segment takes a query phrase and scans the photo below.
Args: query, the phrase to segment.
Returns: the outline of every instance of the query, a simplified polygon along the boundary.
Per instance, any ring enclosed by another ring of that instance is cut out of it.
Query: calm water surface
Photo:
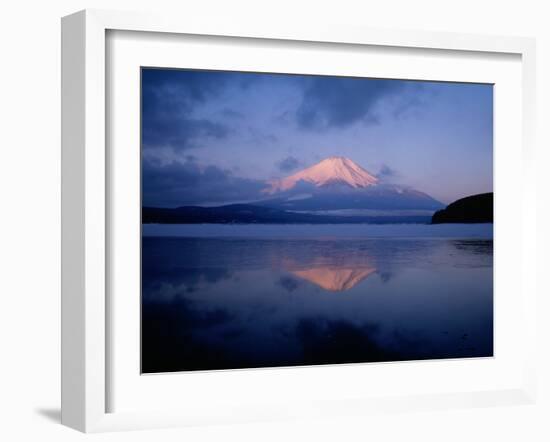
[[[142,369],[144,373],[178,371],[426,359],[493,356],[493,252],[492,229],[486,226],[464,230],[423,230],[424,234],[404,235],[402,228],[386,229],[384,234],[345,234],[347,226],[326,226],[320,231],[295,237],[293,227],[275,226],[267,232],[260,226],[233,226],[228,234],[216,237],[214,228],[207,234],[198,226],[174,230],[174,226],[159,226],[144,230],[142,249]]]

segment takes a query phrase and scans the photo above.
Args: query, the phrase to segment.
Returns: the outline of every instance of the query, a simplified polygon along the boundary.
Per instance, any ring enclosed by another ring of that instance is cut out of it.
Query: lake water
[[[144,225],[142,251],[142,369],[143,373],[220,369],[493,356],[493,252],[492,225],[385,225],[276,226],[254,225]]]

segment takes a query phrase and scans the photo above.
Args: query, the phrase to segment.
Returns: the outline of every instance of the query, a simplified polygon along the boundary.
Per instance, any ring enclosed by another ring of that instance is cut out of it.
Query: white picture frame
[[[108,31],[136,31],[169,34],[268,39],[275,41],[325,43],[377,46],[381,48],[430,49],[473,52],[482,57],[486,53],[511,54],[521,57],[522,96],[521,149],[523,176],[521,226],[517,234],[521,236],[521,293],[523,313],[519,321],[528,336],[535,334],[536,296],[534,270],[525,264],[525,255],[536,256],[534,174],[528,172],[534,167],[535,40],[525,38],[349,28],[342,26],[309,25],[298,27],[282,24],[250,23],[245,20],[230,23],[186,17],[169,17],[135,13],[87,10],[62,18],[62,346],[62,424],[86,432],[162,427],[214,422],[239,422],[290,417],[367,413],[373,411],[390,411],[529,403],[535,400],[535,350],[527,344],[523,362],[525,369],[522,383],[511,388],[417,395],[397,395],[334,400],[329,397],[310,403],[293,403],[251,408],[243,405],[225,416],[203,412],[190,416],[183,411],[108,412],[110,348],[108,337],[110,315],[108,298],[109,276],[109,245],[111,231],[107,228],[112,202],[109,193],[106,121],[108,115],[106,73],[107,56],[106,37]]]

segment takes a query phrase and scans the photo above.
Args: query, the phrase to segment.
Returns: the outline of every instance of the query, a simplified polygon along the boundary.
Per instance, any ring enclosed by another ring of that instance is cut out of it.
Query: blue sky
[[[408,185],[428,194],[446,204],[469,194],[493,191],[493,89],[491,85],[251,73],[155,69],[142,69],[142,139],[143,205],[170,207],[192,204],[217,204],[256,200],[267,179],[287,176],[330,156],[346,156],[385,181]]]

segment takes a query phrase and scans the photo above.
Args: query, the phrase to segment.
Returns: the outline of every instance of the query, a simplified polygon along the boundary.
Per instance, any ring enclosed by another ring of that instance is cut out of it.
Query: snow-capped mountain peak
[[[347,185],[353,188],[365,188],[374,185],[378,183],[378,179],[363,168],[348,158],[335,156],[327,158],[312,166],[287,177],[282,179],[272,180],[268,182],[269,187],[264,190],[265,193],[271,194],[292,189],[298,182],[303,181],[314,185],[318,187],[334,184],[342,184]]]

